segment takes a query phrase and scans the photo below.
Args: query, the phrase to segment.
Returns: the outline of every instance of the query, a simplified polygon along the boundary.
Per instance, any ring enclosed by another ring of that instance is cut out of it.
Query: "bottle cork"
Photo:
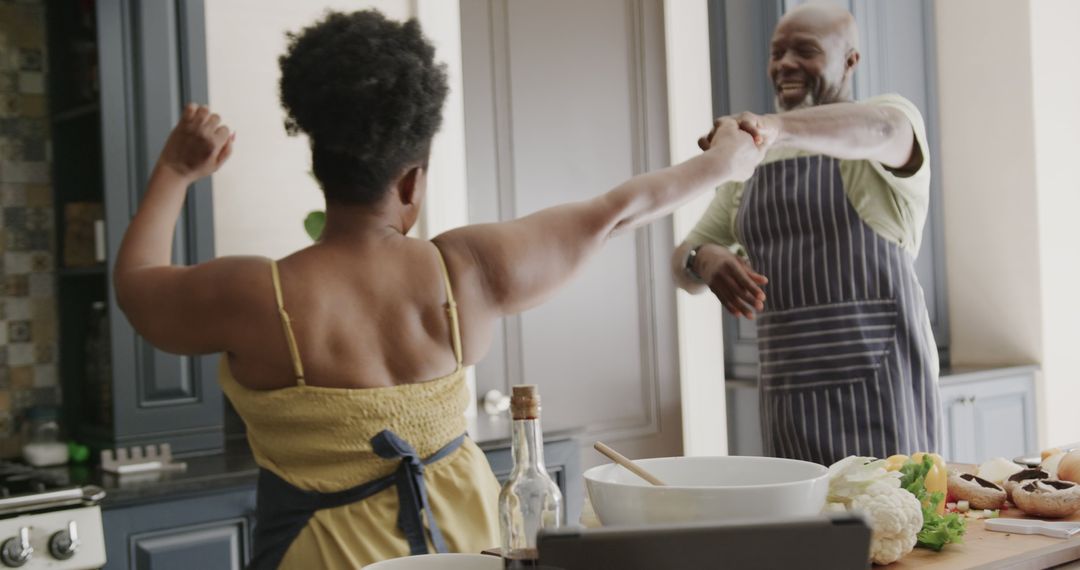
[[[512,387],[511,406],[511,412],[513,420],[519,420],[538,419],[540,414],[540,397],[536,385],[516,385]]]

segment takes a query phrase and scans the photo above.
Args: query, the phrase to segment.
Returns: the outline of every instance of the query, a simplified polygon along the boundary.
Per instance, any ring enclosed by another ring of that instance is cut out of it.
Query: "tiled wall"
[[[15,432],[17,418],[27,408],[37,405],[58,405],[60,396],[56,363],[57,316],[54,255],[56,251],[54,224],[53,194],[50,182],[49,121],[45,88],[45,25],[43,0],[0,0],[0,458],[18,453],[20,443]]]

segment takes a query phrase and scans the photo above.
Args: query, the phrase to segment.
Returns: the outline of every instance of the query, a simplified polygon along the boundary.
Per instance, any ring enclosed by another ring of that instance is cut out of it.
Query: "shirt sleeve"
[[[729,182],[717,188],[715,196],[706,211],[686,239],[692,246],[711,243],[729,247],[737,245],[735,226],[735,216],[742,191],[743,184],[738,182]]]
[[[915,172],[899,172],[876,161],[868,161],[873,169],[885,182],[893,192],[895,200],[902,208],[906,207],[919,211],[925,211],[929,202],[930,182],[930,157],[925,124],[919,110],[912,102],[897,94],[887,94],[864,100],[862,104],[893,108],[902,112],[911,124],[922,159],[921,163]]]

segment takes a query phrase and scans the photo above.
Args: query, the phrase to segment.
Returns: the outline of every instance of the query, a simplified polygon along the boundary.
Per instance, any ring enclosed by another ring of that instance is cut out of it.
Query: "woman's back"
[[[448,300],[438,251],[432,243],[397,235],[393,237],[375,236],[355,239],[329,240],[301,251],[278,262],[284,308],[288,314],[304,372],[307,385],[334,388],[374,388],[421,382],[447,375],[456,369],[451,322],[447,309]],[[276,305],[269,266],[267,262],[259,292],[252,296],[252,313],[263,307],[262,315],[228,355],[234,377],[245,387],[256,389],[276,389],[296,385],[294,367]]]

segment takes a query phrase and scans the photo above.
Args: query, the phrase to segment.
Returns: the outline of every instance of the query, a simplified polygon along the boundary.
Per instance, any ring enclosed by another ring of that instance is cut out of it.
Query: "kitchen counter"
[[[220,492],[242,488],[254,488],[258,474],[258,467],[245,440],[237,438],[229,442],[224,453],[175,459],[186,463],[186,470],[179,471],[139,474],[121,477],[101,471],[95,467],[74,465],[56,469],[60,475],[65,470],[71,484],[99,486],[107,492],[102,505],[104,509],[118,508],[147,502]],[[469,422],[468,433],[484,452],[510,447],[511,423],[507,417],[491,418],[485,415]],[[545,426],[545,442],[563,441],[571,438],[578,430]]]
[[[186,470],[138,474],[122,477],[100,471],[97,467],[79,466],[68,467],[72,484],[97,485],[107,492],[101,507],[108,509],[164,499],[173,499],[246,487],[253,488],[258,474],[258,468],[245,442],[238,440],[236,444],[228,447],[224,453],[175,459],[186,463]]]

